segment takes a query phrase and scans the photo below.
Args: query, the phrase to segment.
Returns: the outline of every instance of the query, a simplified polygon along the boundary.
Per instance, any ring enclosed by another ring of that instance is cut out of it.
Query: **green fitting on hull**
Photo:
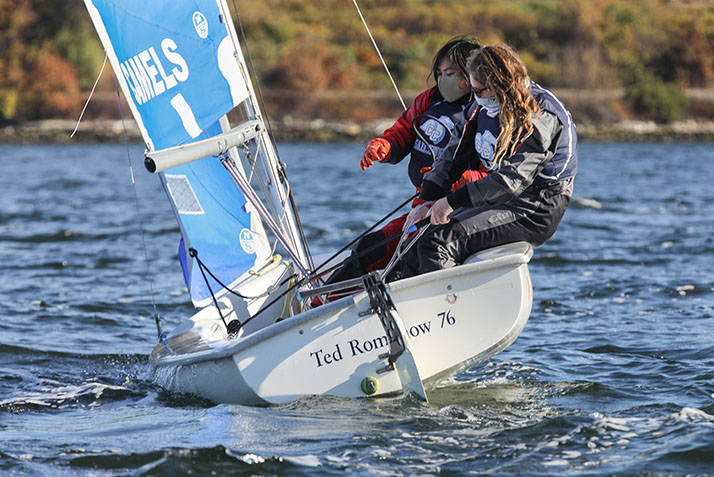
[[[361,388],[364,393],[370,396],[374,394],[378,391],[378,382],[375,378],[371,377],[365,377],[361,382]]]

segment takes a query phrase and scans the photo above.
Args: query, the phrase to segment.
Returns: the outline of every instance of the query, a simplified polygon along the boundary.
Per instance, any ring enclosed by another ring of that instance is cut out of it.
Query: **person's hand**
[[[367,145],[360,163],[361,170],[365,170],[373,165],[374,161],[381,162],[385,162],[391,149],[390,143],[384,138],[379,137],[371,139]]]
[[[430,222],[433,225],[439,225],[448,223],[450,220],[448,216],[452,213],[454,209],[450,205],[445,197],[436,201],[429,211],[429,215],[431,219]]]
[[[429,211],[430,202],[426,202],[421,205],[414,208],[410,211],[406,219],[403,227],[403,231],[407,231],[408,227],[407,228],[408,223],[410,226],[420,221],[426,217]]]

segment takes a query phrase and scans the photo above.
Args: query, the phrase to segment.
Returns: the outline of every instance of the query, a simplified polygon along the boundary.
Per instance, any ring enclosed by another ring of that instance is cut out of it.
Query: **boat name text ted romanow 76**
[[[335,344],[334,351],[329,349],[326,353],[323,348],[309,353],[315,359],[316,367],[321,367],[344,359],[343,350],[349,348],[349,357],[354,357],[361,354],[374,351],[389,345],[390,341],[386,334],[375,338],[362,341],[355,339],[349,340],[346,347],[341,348],[339,343]],[[413,339],[432,331],[432,320],[409,327],[408,332]],[[453,326],[456,322],[456,320],[450,313],[450,311],[437,313],[440,323],[439,329],[448,326]]]

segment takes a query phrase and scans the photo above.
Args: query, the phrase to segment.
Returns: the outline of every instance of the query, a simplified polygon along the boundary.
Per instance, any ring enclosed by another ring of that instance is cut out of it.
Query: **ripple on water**
[[[19,413],[30,411],[55,412],[62,409],[78,407],[96,407],[114,402],[129,402],[144,398],[149,393],[156,393],[159,388],[148,380],[146,355],[85,355],[51,351],[42,351],[37,349],[14,346],[0,345],[0,364],[12,362],[18,365],[24,365],[23,372],[0,372],[0,394],[3,398],[0,402],[0,412]]]
[[[156,176],[135,174],[144,225],[140,229],[131,183],[117,179],[127,167],[126,146],[2,146],[0,232],[4,300],[0,325],[0,439],[0,472],[38,475],[215,474],[462,474],[470,472],[488,474],[712,474],[714,399],[714,293],[710,264],[714,250],[711,145],[583,144],[576,194],[555,236],[536,250],[530,266],[535,301],[527,327],[513,345],[487,362],[473,366],[429,390],[431,405],[408,399],[346,400],[311,396],[284,405],[260,407],[214,405],[195,397],[163,391],[149,377],[147,355],[155,340],[153,301],[171,325],[192,311],[177,260],[178,228]],[[362,155],[363,145],[293,145],[282,150],[313,253],[332,253],[412,194],[402,167],[377,167],[361,173],[354,160]],[[154,286],[147,284],[141,229],[146,243]],[[130,145],[130,153],[141,160],[143,147]],[[674,161],[692,166],[660,170]]]
[[[220,445],[215,447],[205,448],[172,448],[144,453],[116,454],[109,449],[105,452],[98,452],[93,455],[87,455],[83,449],[78,449],[76,457],[70,451],[63,459],[63,464],[74,470],[91,469],[111,469],[117,471],[131,471],[140,475],[219,475],[223,474],[240,475],[247,473],[251,475],[312,475],[319,463],[317,457],[311,456],[288,458],[273,456],[264,456],[232,450]]]

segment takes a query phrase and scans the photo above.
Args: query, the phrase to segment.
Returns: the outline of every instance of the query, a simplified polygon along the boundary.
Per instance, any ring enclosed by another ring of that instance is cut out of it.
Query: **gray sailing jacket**
[[[479,181],[470,183],[447,196],[451,207],[482,207],[515,201],[511,205],[526,212],[534,206],[541,189],[553,187],[563,189],[561,182],[568,182],[577,173],[577,139],[571,115],[557,98],[548,90],[532,82],[531,91],[541,108],[541,114],[533,119],[534,131],[512,156],[504,158],[499,169]],[[450,142],[443,154],[434,164],[431,171],[425,176],[420,197],[425,200],[434,200],[445,195],[453,184],[467,168],[476,169],[478,157],[474,149],[474,140],[476,132],[477,105],[473,104],[469,110],[465,130],[457,139]],[[565,187],[563,193],[572,194],[572,187]]]

